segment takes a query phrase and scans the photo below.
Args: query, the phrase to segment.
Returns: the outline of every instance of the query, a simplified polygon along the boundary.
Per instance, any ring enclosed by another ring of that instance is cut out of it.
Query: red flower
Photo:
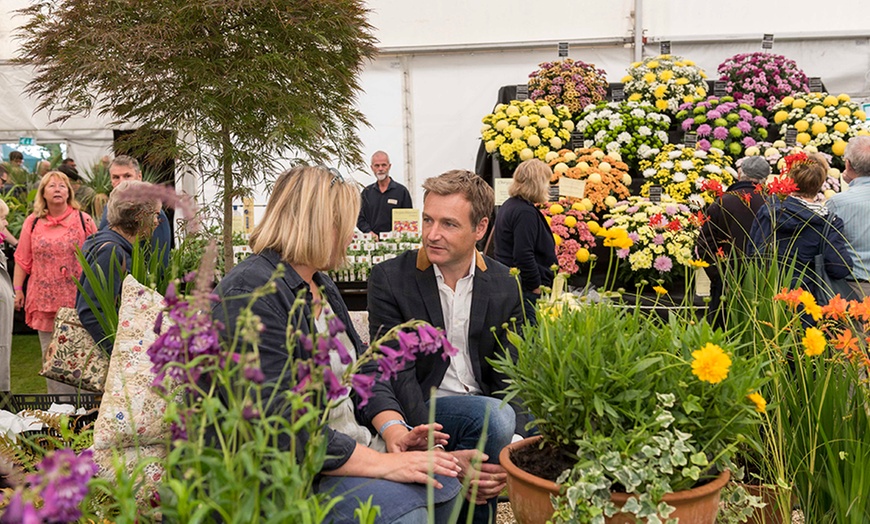
[[[681,227],[679,220],[674,219],[676,220],[673,220],[667,224],[667,229],[671,231],[678,231],[682,228]]]
[[[773,179],[768,185],[768,190],[771,195],[776,195],[783,199],[790,194],[798,190],[798,187],[792,178],[781,176]]]
[[[724,188],[720,182],[716,180],[708,179],[703,182],[701,186],[701,191],[709,191],[715,194],[716,197],[722,196],[724,192]]]
[[[760,183],[754,185],[754,192],[758,194],[762,194],[764,191],[764,185]]]
[[[718,247],[717,251],[716,252],[716,256],[723,259],[727,256],[724,251],[722,247]]]
[[[793,167],[800,164],[805,163],[811,162],[806,153],[802,151],[796,153],[785,156],[784,160],[785,164],[784,168],[782,169],[781,174],[783,176],[787,175]]]
[[[660,224],[664,224],[665,220],[662,214],[661,213],[657,213],[650,218],[649,225],[651,227],[655,227]]]
[[[744,204],[749,205],[751,202],[752,195],[749,193],[742,193],[738,196],[746,203]],[[760,184],[755,187],[758,189],[763,187]],[[759,192],[761,191],[757,191],[755,192]]]

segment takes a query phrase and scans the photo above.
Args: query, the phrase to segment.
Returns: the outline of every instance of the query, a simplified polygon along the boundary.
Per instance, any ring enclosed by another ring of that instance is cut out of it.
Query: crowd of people
[[[495,206],[493,189],[473,172],[452,169],[423,183],[421,249],[407,251],[372,268],[368,289],[369,336],[372,340],[408,320],[423,320],[442,330],[458,354],[448,359],[438,354],[419,355],[389,380],[377,380],[367,402],[350,395],[331,413],[326,434],[328,456],[314,490],[347,496],[330,510],[337,521],[351,521],[359,499],[381,506],[380,522],[427,522],[427,484],[435,485],[435,521],[446,522],[465,478],[471,479],[476,495],[459,502],[477,523],[494,522],[496,498],[506,484],[506,474],[498,462],[498,452],[529,425],[520,403],[502,403],[503,377],[489,362],[499,351],[515,352],[508,338],[507,325],[534,316],[534,304],[553,277],[556,247],[546,220],[536,206],[547,200],[550,168],[539,160],[528,160],[516,168],[508,200],[501,206],[493,228],[494,259],[476,248],[488,232]],[[355,229],[377,234],[389,230],[392,210],[413,206],[408,190],[390,178],[389,155],[379,150],[370,163],[378,181],[361,191],[333,169],[297,166],[277,177],[264,213],[249,239],[254,254],[227,272],[214,292],[221,297],[212,314],[226,326],[225,337],[235,337],[236,321],[249,307],[265,327],[258,343],[261,370],[271,388],[289,389],[293,382],[285,376],[297,360],[309,359],[311,350],[298,343],[289,354],[285,343],[288,332],[333,334],[355,359],[365,350],[340,293],[325,272],[342,266]],[[870,137],[857,137],[846,148],[844,178],[851,188],[821,204],[815,198],[829,170],[823,158],[814,154],[788,157],[786,173],[798,189],[786,198],[764,198],[759,190],[771,172],[764,158],[747,158],[739,168],[739,180],[710,206],[696,249],[712,263],[725,256],[735,260],[770,251],[796,265],[793,285],[811,289],[819,284],[812,261],[822,253],[828,278],[848,280],[857,296],[870,293]],[[38,331],[44,352],[58,307],[76,307],[84,326],[107,352],[113,339],[95,319],[93,283],[84,278],[77,298],[76,281],[82,271],[74,252],[81,247],[90,266],[115,277],[115,298],[137,242],[153,243],[163,257],[170,233],[159,201],[141,198],[141,173],[135,160],[121,155],[109,167],[114,187],[99,229],[90,216],[79,209],[72,180],[63,171],[47,171],[40,180],[33,212],[24,222],[15,256],[14,279],[0,279],[0,301],[25,310],[27,324]],[[273,292],[248,305],[251,292],[268,282],[280,265],[285,268]],[[8,390],[9,337],[0,339],[0,386]],[[0,305],[0,327],[11,336],[11,308]],[[350,364],[331,349],[330,365],[337,376]],[[713,273],[713,298],[722,292],[724,276]],[[347,331],[331,333],[330,318],[339,319]],[[0,200],[0,226],[5,226],[8,209]],[[49,383],[48,392],[63,392],[67,386]],[[306,298],[304,308],[293,307],[300,292]],[[435,434],[435,449],[427,449],[430,430]],[[508,268],[519,268],[520,287]],[[1,278],[6,273],[5,258],[0,257]],[[485,433],[482,455],[476,450]]]

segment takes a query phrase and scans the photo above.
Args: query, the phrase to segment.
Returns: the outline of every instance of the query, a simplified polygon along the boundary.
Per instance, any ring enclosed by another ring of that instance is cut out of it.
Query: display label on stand
[[[660,54],[664,55],[668,55],[671,54],[671,41],[662,41],[660,44]]]
[[[796,144],[796,138],[798,133],[796,129],[792,128],[788,128],[786,132],[785,139],[786,146],[791,147]]]
[[[527,84],[520,84],[516,86],[516,100],[522,101],[529,98],[529,92]]]
[[[575,149],[584,147],[584,136],[581,132],[574,130],[571,135],[571,149]]]
[[[726,96],[726,91],[727,83],[724,81],[715,81],[713,85],[713,95],[717,97],[721,97]]]
[[[774,39],[774,35],[772,34],[764,34],[762,42],[762,49],[765,50],[771,50],[773,47]]]
[[[698,139],[697,133],[693,132],[688,132],[684,135],[684,139],[683,141],[685,146],[692,148],[696,146]]]
[[[653,185],[649,187],[649,197],[651,202],[660,203],[662,198],[663,188],[659,185]]]
[[[622,102],[625,98],[624,87],[613,87],[611,95],[612,101],[617,102]]]
[[[823,91],[823,86],[822,81],[820,77],[809,77],[808,82],[810,92],[817,93]]]
[[[494,188],[495,206],[501,206],[510,196],[508,190],[513,180],[512,178],[496,178],[494,181]]]
[[[584,198],[585,194],[585,187],[586,181],[574,179],[562,176],[559,181],[558,188],[559,195],[574,198]]]
[[[421,213],[419,209],[415,209],[392,209],[392,231],[398,233],[409,233],[417,235],[420,234],[421,228],[420,230]]]
[[[555,185],[551,184],[549,188],[549,201],[552,202],[557,202],[559,199],[559,186],[560,185],[556,184]]]
[[[568,42],[559,42],[558,45],[558,57],[562,58],[567,57],[568,57],[569,50],[569,46]]]

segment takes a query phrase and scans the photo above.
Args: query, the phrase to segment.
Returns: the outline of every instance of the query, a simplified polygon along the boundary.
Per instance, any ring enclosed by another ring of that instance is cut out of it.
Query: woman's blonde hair
[[[345,242],[350,239],[356,225],[360,207],[360,193],[353,184],[347,183],[339,176],[322,167],[299,166],[284,172],[276,180],[263,217],[251,233],[250,244],[253,251],[259,253],[266,249],[272,249],[278,253],[283,261],[290,264],[303,264],[319,270],[326,270],[338,267],[344,263],[346,251]]]
[[[77,210],[81,209],[80,205],[76,200],[74,194],[74,190],[68,177],[63,173],[59,171],[50,171],[41,178],[34,201],[33,212],[37,218],[42,218],[46,216],[48,212],[47,203],[44,196],[44,191],[49,182],[54,178],[59,180],[65,184],[68,190],[67,204]]]
[[[510,197],[519,197],[533,203],[538,203],[547,202],[549,195],[549,182],[552,176],[552,171],[548,165],[539,159],[531,159],[522,162],[515,170],[513,176],[513,181],[508,190]]]

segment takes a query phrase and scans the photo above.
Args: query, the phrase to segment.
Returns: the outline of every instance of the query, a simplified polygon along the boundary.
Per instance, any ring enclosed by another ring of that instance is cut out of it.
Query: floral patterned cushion
[[[163,298],[159,293],[144,286],[129,274],[123,282],[118,328],[98,417],[94,429],[94,448],[98,450],[148,445],[165,442],[169,432],[169,426],[163,420],[167,402],[151,388],[154,377],[147,351],[158,335],[154,331],[155,320],[162,307]]]
[[[105,379],[108,370],[109,358],[82,325],[76,310],[71,308],[62,307],[57,310],[52,338],[45,356],[40,375],[67,384],[87,390],[99,392],[103,391]]]
[[[131,475],[135,472],[138,464],[143,461],[148,461],[139,471],[140,478],[135,479],[140,483],[136,495],[136,501],[140,507],[149,508],[158,488],[164,472],[161,462],[167,455],[166,447],[162,445],[155,445],[138,448],[128,448],[118,451],[111,449],[94,450],[93,458],[99,469],[98,475],[110,481],[115,479],[118,466],[125,468],[127,473]],[[116,460],[115,456],[116,452],[118,456]]]

